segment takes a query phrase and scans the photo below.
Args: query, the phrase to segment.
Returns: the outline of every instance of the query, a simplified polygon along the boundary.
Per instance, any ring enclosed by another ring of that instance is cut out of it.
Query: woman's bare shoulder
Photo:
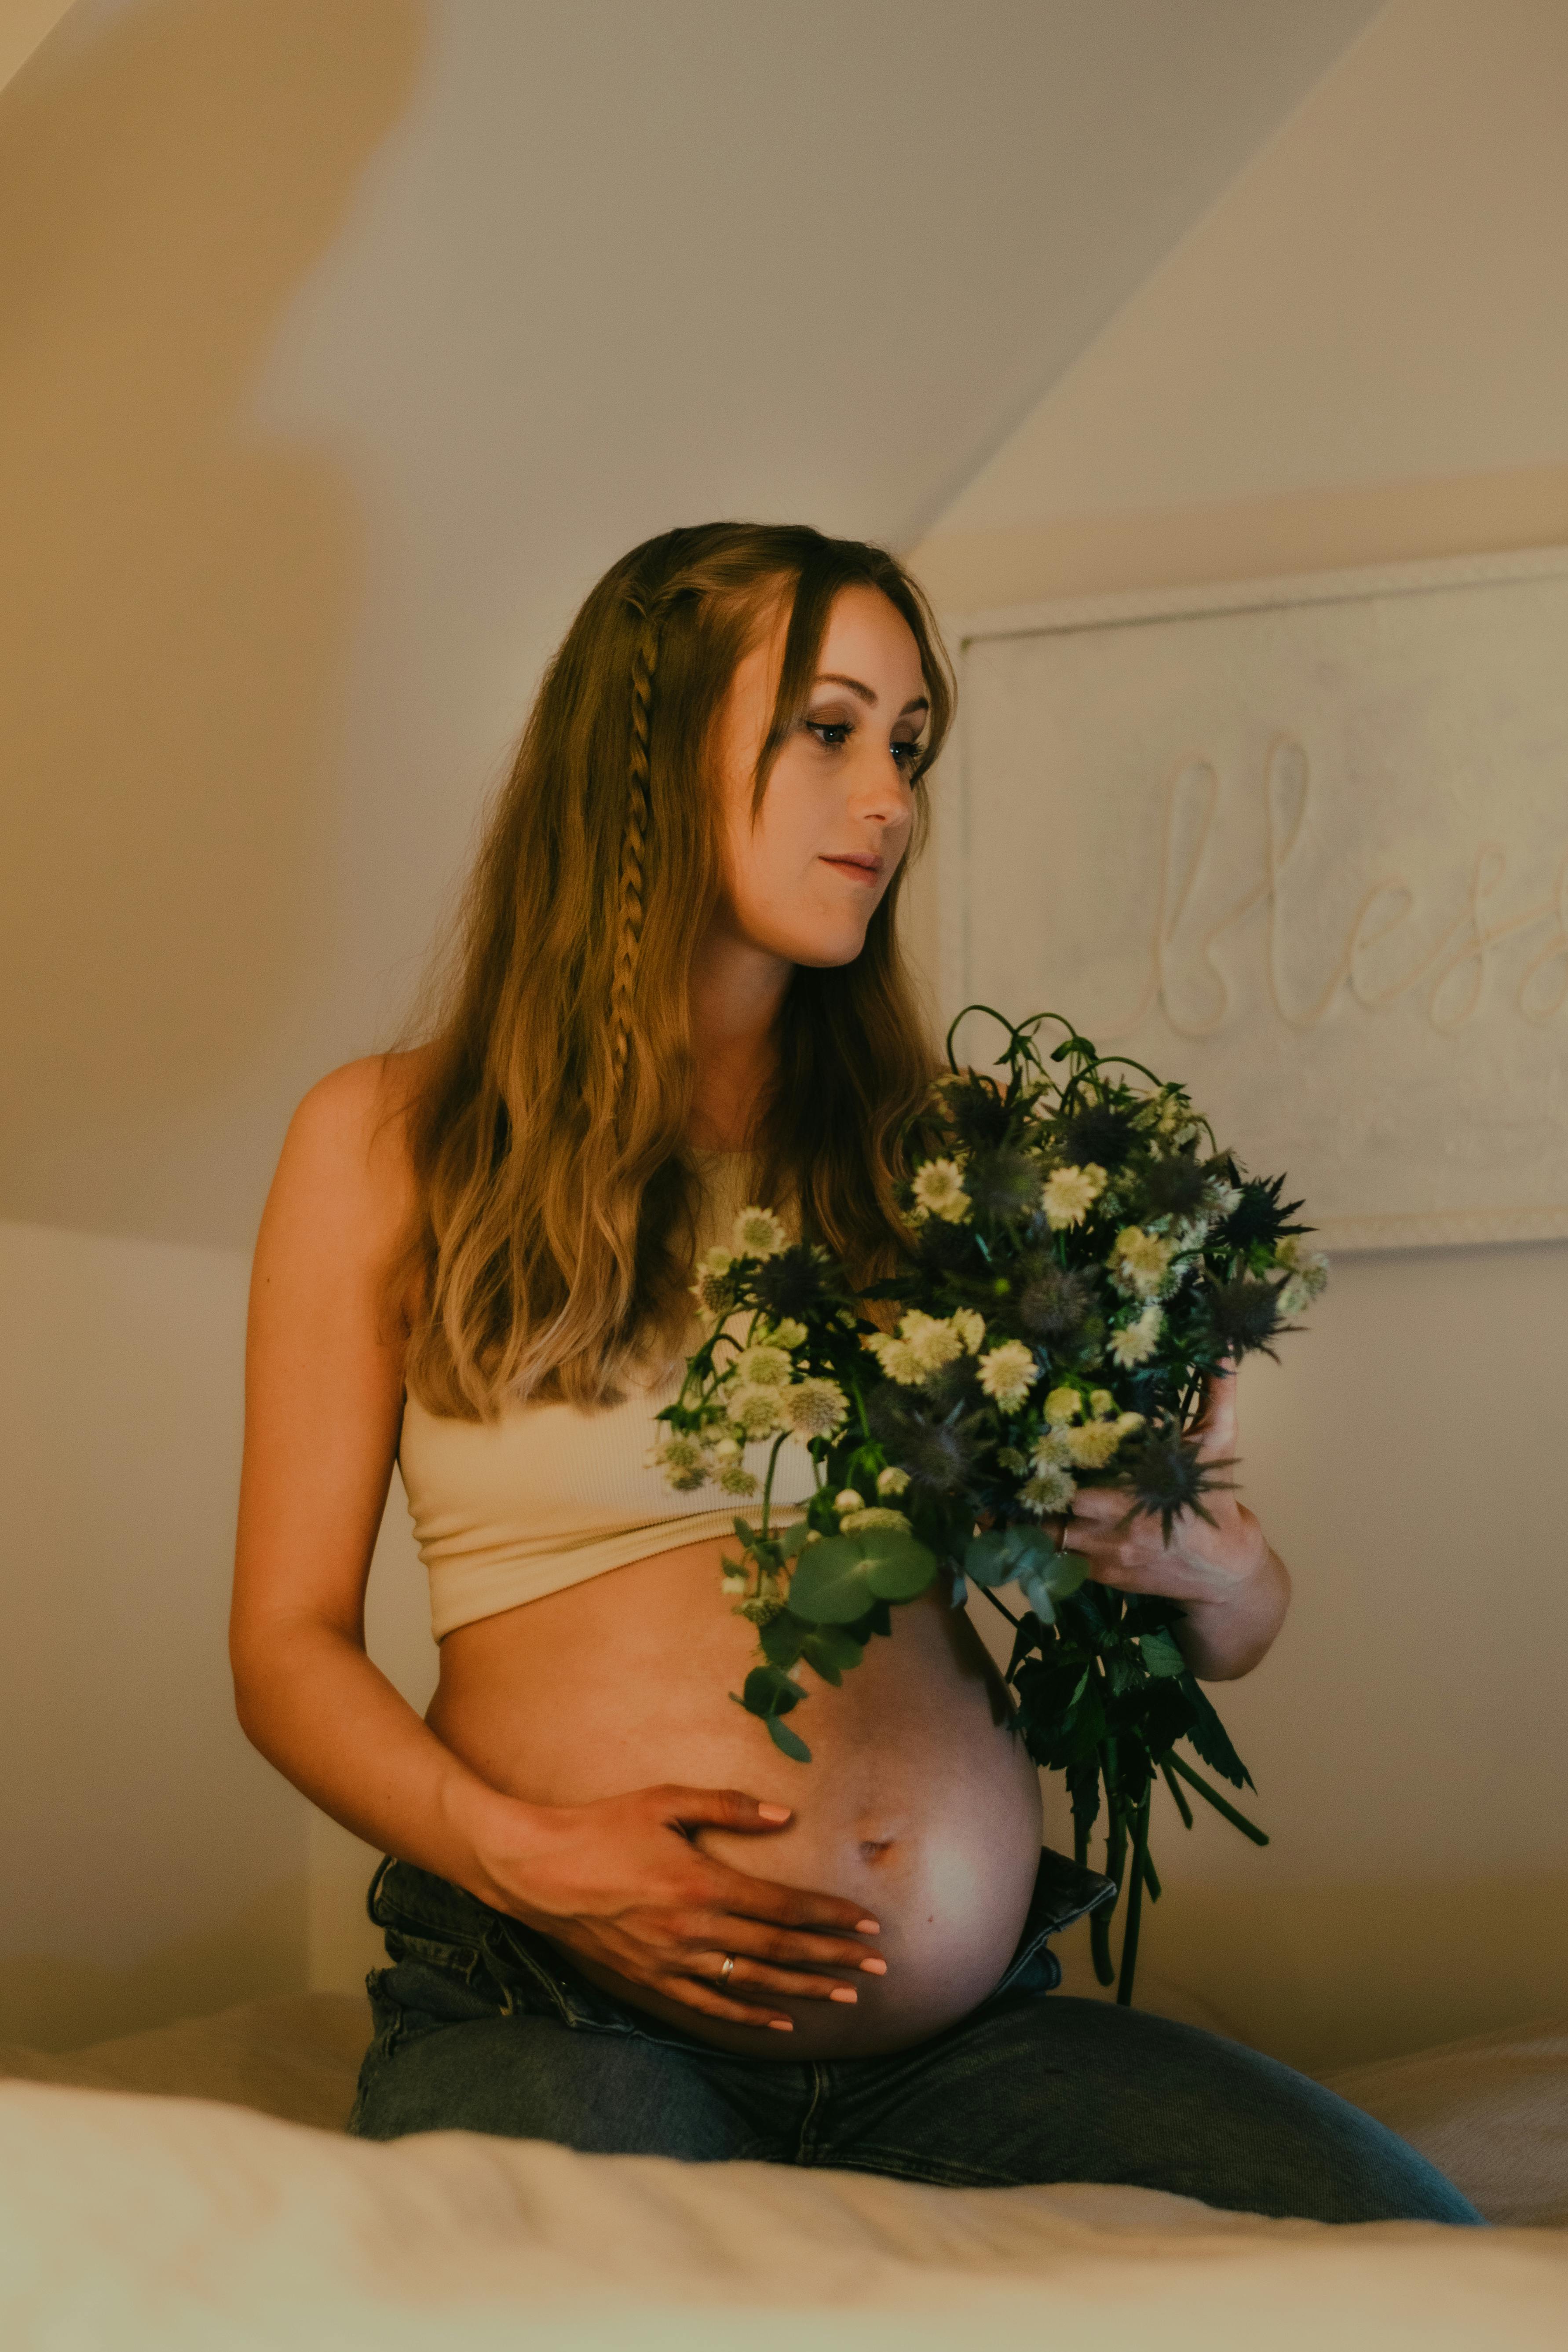
[[[417,1207],[417,1188],[409,1144],[408,1117],[434,1067],[434,1048],[367,1055],[334,1068],[315,1083],[301,1099],[289,1122],[267,1213],[289,1225],[308,1224],[319,1248],[380,1259],[399,1248]]]

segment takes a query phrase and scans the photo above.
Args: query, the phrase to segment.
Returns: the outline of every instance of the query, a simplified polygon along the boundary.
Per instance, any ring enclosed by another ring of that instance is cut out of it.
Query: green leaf
[[[805,1742],[775,1715],[768,1715],[764,1719],[768,1732],[775,1746],[783,1752],[795,1760],[803,1763],[811,1761],[811,1751]]]
[[[963,1572],[977,1585],[989,1588],[1014,1580],[1011,1552],[1005,1534],[994,1530],[972,1538],[963,1556]]]
[[[1186,1671],[1186,1663],[1173,1636],[1169,1631],[1160,1630],[1142,1634],[1139,1643],[1140,1654],[1146,1671],[1157,1678],[1177,1677]]]
[[[806,1543],[811,1532],[808,1522],[804,1519],[788,1529],[779,1542],[778,1549],[782,1558],[786,1560],[793,1559],[803,1549]]]
[[[1230,1741],[1220,1718],[1195,1679],[1188,1674],[1182,1685],[1191,1706],[1194,1718],[1187,1736],[1201,1759],[1237,1787],[1254,1787],[1251,1777]]]
[[[877,1596],[870,1583],[870,1565],[859,1542],[852,1538],[838,1537],[821,1539],[803,1552],[794,1574],[790,1593],[791,1612],[813,1624],[848,1624],[862,1617]]]
[[[911,1538],[889,1531],[869,1531],[864,1540],[871,1556],[868,1582],[872,1595],[886,1601],[908,1601],[927,1590],[936,1575],[938,1564],[935,1554]],[[874,1540],[879,1535],[890,1538],[879,1544]]]
[[[805,1695],[804,1688],[781,1669],[770,1664],[753,1668],[746,1676],[742,1690],[742,1704],[750,1713],[767,1717],[789,1712]]]
[[[853,1668],[861,1663],[864,1654],[864,1644],[846,1629],[837,1625],[826,1625],[808,1633],[803,1645],[803,1654],[819,1673],[825,1673],[828,1664],[839,1672]],[[826,1678],[837,1680],[837,1673]]]
[[[748,1550],[753,1549],[758,1539],[756,1532],[743,1517],[736,1517],[732,1522],[734,1533],[744,1548]]]
[[[784,1671],[793,1665],[800,1655],[809,1630],[806,1624],[786,1610],[760,1628],[759,1642],[764,1656],[772,1666]]]

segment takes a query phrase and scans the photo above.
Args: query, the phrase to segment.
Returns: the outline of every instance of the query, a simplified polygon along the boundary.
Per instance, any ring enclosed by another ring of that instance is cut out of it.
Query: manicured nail
[[[832,1989],[829,1995],[830,2000],[837,2002],[853,2004],[858,2001],[858,1994],[852,1988],[839,1986]]]
[[[758,1810],[760,1817],[765,1820],[780,1822],[787,1821],[791,1816],[792,1809],[775,1804],[759,1803]]]
[[[793,2031],[793,2020],[775,2018],[768,2021],[770,2030],[787,2032]]]
[[[888,1971],[888,1964],[879,1958],[867,1958],[858,1964],[861,1971],[877,1975],[885,1975]]]
[[[872,1919],[861,1919],[857,1924],[857,1932],[864,1934],[879,1934],[880,1929],[878,1922]]]

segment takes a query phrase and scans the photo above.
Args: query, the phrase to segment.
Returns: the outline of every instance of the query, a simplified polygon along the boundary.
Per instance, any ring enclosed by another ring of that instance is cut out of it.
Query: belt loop
[[[384,1928],[387,1924],[378,1912],[376,1906],[383,1885],[396,1858],[389,1853],[383,1856],[374,1873],[366,1895],[366,1913],[372,1924]]]

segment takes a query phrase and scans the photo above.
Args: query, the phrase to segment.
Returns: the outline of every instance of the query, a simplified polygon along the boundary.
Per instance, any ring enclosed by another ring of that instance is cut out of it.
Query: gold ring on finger
[[[735,1967],[735,1955],[726,1955],[723,1958],[719,1973],[720,1981],[727,1981],[732,1974]]]

